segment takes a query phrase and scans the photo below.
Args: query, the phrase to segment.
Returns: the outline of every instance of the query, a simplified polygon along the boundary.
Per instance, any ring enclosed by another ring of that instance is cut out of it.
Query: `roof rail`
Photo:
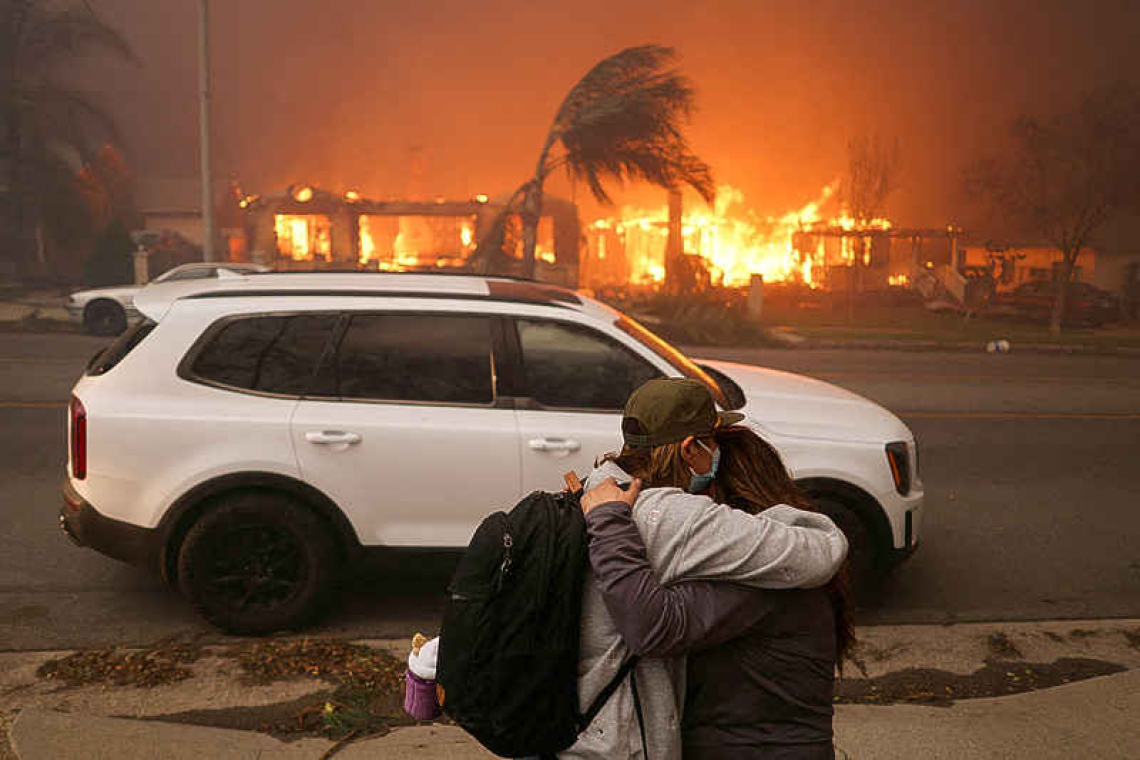
[[[456,277],[490,278],[531,283],[542,286],[557,287],[567,287],[551,283],[546,283],[534,279],[515,275],[466,271],[409,270],[393,271],[386,271],[364,270],[352,268],[325,269],[301,269],[275,270],[252,272],[245,276],[260,276],[276,274],[341,274],[380,275],[388,276],[397,275],[441,276]]]
[[[260,298],[283,297],[293,298],[316,297],[380,298],[433,299],[528,303],[564,307],[583,304],[581,298],[573,292],[555,288],[529,289],[501,289],[493,288],[486,294],[440,291],[415,291],[395,290],[274,288],[250,290],[212,290],[183,296],[177,300],[198,300],[228,298]]]

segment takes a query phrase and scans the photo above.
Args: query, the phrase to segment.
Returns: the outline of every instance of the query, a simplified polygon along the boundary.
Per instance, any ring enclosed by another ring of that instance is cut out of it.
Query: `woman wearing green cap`
[[[639,579],[633,593],[626,585],[619,596],[640,602],[649,587],[637,564],[642,558],[652,569],[649,574],[659,585],[691,580],[731,581],[756,588],[777,589],[816,588],[828,583],[844,561],[848,545],[841,531],[825,516],[781,503],[756,516],[717,502],[706,493],[716,478],[722,458],[728,459],[715,439],[743,417],[736,413],[717,412],[711,394],[700,381],[663,377],[644,384],[629,398],[621,425],[626,446],[620,456],[607,457],[590,475],[583,503],[593,544],[598,527],[624,507],[626,528],[636,531],[637,543],[624,542],[618,573],[594,574],[584,591],[578,687],[580,703],[588,704],[632,653],[606,603],[615,599],[612,588],[631,572]],[[686,690],[684,658],[643,658],[572,748],[559,755],[563,758],[642,758],[681,760],[681,714]],[[689,638],[674,635],[669,643],[675,648],[701,630],[700,642],[705,646],[746,633],[755,622],[745,614],[726,618],[711,632],[702,607],[695,616],[672,616],[689,630]],[[647,473],[665,473],[667,477],[654,479],[644,491],[636,480],[627,492],[615,486]],[[640,735],[632,680],[643,718],[644,738]],[[622,614],[622,627],[628,627],[630,616]],[[622,465],[644,471],[636,474],[623,469]],[[603,503],[595,516],[589,513]]]

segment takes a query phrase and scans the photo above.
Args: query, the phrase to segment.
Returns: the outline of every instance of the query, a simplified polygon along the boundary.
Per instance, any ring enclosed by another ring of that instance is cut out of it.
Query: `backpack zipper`
[[[512,562],[511,549],[513,545],[513,539],[509,531],[505,531],[503,535],[503,541],[504,555],[496,581],[496,593],[501,591],[503,583],[512,566]]]

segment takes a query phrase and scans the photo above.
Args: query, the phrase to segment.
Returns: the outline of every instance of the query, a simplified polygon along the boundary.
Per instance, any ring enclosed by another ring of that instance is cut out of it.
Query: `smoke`
[[[1130,38],[1140,25],[1140,4],[1123,1],[1065,2],[958,0],[952,3],[876,2],[727,2],[582,0],[574,4],[437,1],[429,4],[382,2],[313,3],[307,0],[214,0],[212,12],[216,171],[222,176],[233,173],[250,192],[274,192],[297,180],[378,197],[404,196],[417,180],[435,195],[461,197],[510,191],[529,175],[551,119],[565,91],[598,59],[625,46],[655,41],[679,48],[683,69],[698,86],[700,110],[691,127],[692,143],[724,182],[743,189],[748,204],[767,214],[801,205],[844,171],[849,138],[870,132],[899,138],[903,156],[901,187],[887,204],[891,217],[910,225],[942,225],[958,214],[959,169],[975,155],[993,145],[1016,113],[1063,108],[1081,91],[1136,72],[1138,54]],[[136,70],[96,60],[84,67],[84,86],[101,94],[119,119],[138,175],[194,178],[197,164],[197,3],[190,0],[90,0],[97,11],[131,40],[144,66]],[[629,187],[620,202],[665,202],[661,191]],[[557,182],[552,191],[566,196],[572,189]]]

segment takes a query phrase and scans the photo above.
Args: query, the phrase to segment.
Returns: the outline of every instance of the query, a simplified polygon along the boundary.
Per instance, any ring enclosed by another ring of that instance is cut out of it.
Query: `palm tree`
[[[690,81],[670,66],[677,56],[672,48],[655,45],[628,48],[600,61],[571,89],[561,105],[541,149],[534,176],[515,191],[504,213],[510,213],[520,197],[524,252],[524,276],[534,278],[537,229],[542,211],[544,180],[564,166],[573,179],[583,181],[600,203],[612,203],[603,181],[642,180],[671,190],[688,183],[708,202],[716,195],[710,167],[692,153],[680,127],[693,112],[695,93]]]
[[[61,68],[92,51],[109,52],[128,62],[138,62],[121,33],[103,23],[84,2],[84,8],[62,8],[45,0],[0,0],[0,198],[8,211],[0,229],[19,269],[27,270],[37,256],[42,264],[45,223],[54,216],[48,209],[63,195],[76,192],[76,169],[94,156],[97,147],[118,136],[113,120],[92,100],[59,80]]]

